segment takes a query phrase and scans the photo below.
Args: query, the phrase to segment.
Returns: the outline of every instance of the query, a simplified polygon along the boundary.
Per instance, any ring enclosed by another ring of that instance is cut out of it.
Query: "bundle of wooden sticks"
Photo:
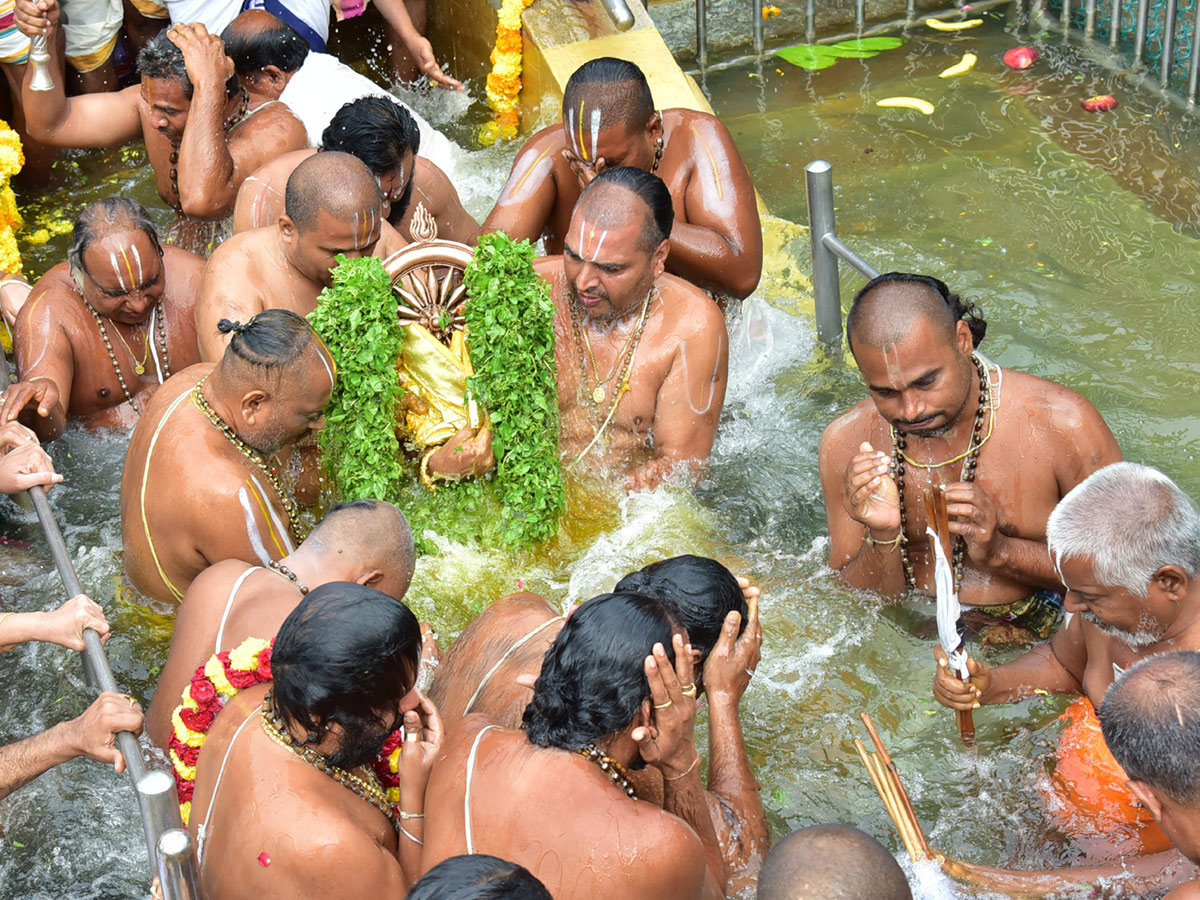
[[[937,854],[930,848],[894,762],[883,744],[869,715],[863,711],[861,718],[869,733],[877,752],[869,753],[860,739],[854,738],[854,744],[887,811],[904,843],[910,857],[914,862],[936,858]]]

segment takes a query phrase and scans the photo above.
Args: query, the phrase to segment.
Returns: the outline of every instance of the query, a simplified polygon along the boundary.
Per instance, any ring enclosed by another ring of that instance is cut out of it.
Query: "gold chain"
[[[916,468],[928,470],[944,467],[963,460],[975,453],[979,453],[993,434],[996,417],[996,406],[990,403],[990,391],[988,396],[979,398],[981,403],[987,403],[983,410],[990,413],[987,433],[976,444],[976,436],[974,432],[966,449],[961,453],[942,462],[934,463],[927,463],[918,461],[908,456],[902,445],[899,452],[905,463]]]

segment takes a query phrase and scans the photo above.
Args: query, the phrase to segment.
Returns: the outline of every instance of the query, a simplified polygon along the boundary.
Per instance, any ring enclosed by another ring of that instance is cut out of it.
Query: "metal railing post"
[[[1114,51],[1118,50],[1122,27],[1122,0],[1112,0],[1109,41],[1110,49]]]
[[[706,0],[695,0],[696,22],[697,65],[702,71],[707,67],[708,58],[707,49],[707,11]]]
[[[1200,85],[1200,4],[1194,8],[1193,30],[1191,54],[1189,64],[1189,71],[1187,101],[1190,106],[1196,102],[1197,89]]]
[[[855,33],[860,35],[865,25],[865,0],[855,0]]]
[[[1086,0],[1085,7],[1085,36],[1089,41],[1094,39],[1095,35],[1095,30],[1097,10],[1097,0]]]
[[[818,159],[806,166],[806,184],[812,258],[814,298],[818,338],[832,347],[840,343],[842,331],[842,320],[837,256],[824,245],[823,236],[834,233],[834,198],[831,163]]]
[[[751,4],[752,12],[752,25],[753,47],[755,54],[760,56],[763,52],[764,43],[763,32],[763,0],[752,0]]]
[[[157,845],[157,870],[165,900],[196,900],[200,897],[195,860],[194,843],[191,837],[186,831],[177,828],[166,831],[159,839]]]
[[[1160,86],[1165,89],[1168,85],[1171,71],[1174,65],[1174,53],[1175,33],[1178,5],[1177,0],[1167,0],[1165,20],[1161,37],[1160,80]]]
[[[1134,70],[1142,68],[1147,35],[1147,30],[1149,6],[1149,0],[1138,0],[1137,5],[1133,65]]]

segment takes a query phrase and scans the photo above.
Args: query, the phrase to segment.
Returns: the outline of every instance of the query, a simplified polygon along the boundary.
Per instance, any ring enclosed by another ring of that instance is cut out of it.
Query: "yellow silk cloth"
[[[467,387],[467,379],[474,374],[464,331],[455,331],[449,348],[418,323],[405,326],[405,338],[398,366],[402,386],[417,402],[406,396],[399,417],[400,432],[421,449],[442,444],[465,427],[478,428],[482,420],[479,410]]]

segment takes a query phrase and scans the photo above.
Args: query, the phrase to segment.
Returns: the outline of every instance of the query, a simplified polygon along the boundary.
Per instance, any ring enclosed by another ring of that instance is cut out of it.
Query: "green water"
[[[983,304],[991,325],[984,349],[1000,362],[1064,382],[1088,396],[1107,417],[1129,457],[1159,466],[1200,497],[1200,472],[1195,461],[1200,348],[1194,315],[1197,249],[1196,123],[1143,97],[1067,50],[1050,46],[1032,73],[1009,73],[998,57],[1017,40],[994,20],[961,38],[922,34],[898,50],[810,74],[777,60],[710,74],[705,81],[715,107],[732,129],[771,212],[800,222],[804,217],[803,165],[818,157],[834,163],[840,233],[875,265],[935,273]],[[758,674],[744,702],[747,740],[775,833],[829,819],[854,823],[901,849],[852,747],[861,709],[876,717],[934,845],[971,862],[1023,867],[1056,865],[1079,858],[1079,849],[1047,828],[1035,783],[1057,736],[1056,715],[1066,703],[1042,700],[977,713],[979,752],[965,752],[954,735],[953,716],[930,701],[930,605],[916,600],[888,608],[841,585],[826,569],[825,524],[816,466],[816,445],[825,422],[862,395],[856,372],[814,354],[812,327],[785,299],[773,307],[752,299],[732,326],[730,391],[709,475],[694,493],[672,487],[611,502],[596,498],[548,552],[515,558],[455,544],[421,563],[408,600],[447,638],[488,601],[522,583],[559,601],[593,595],[647,561],[686,551],[714,555],[762,585],[765,648]],[[148,864],[128,781],[76,760],[0,803],[0,897],[119,897],[144,895]],[[53,494],[85,586],[106,606],[117,633],[108,646],[118,680],[143,699],[151,693],[169,623],[120,596],[118,486],[124,439],[71,432],[51,449],[68,482]],[[75,658],[58,648],[33,645],[0,659],[0,742],[79,713],[88,701]],[[137,151],[74,155],[60,165],[60,187],[31,205],[31,218],[72,216],[90,198],[124,192],[159,207]],[[0,547],[0,609],[38,609],[58,602],[59,590],[34,519],[0,500],[0,534],[32,542],[30,550]],[[471,212],[482,217],[503,181],[515,146],[468,154],[460,166],[461,189]],[[465,142],[480,109],[465,97],[413,97],[416,106]],[[938,104],[934,116],[874,107],[876,98],[912,94]],[[65,237],[25,253],[37,273],[63,257]],[[1123,106],[1095,117],[1077,108],[1080,97],[1114,92]],[[935,76],[969,49],[981,57],[973,73],[950,81]],[[920,888],[921,896],[949,896],[937,883]],[[1012,655],[987,651],[982,657],[996,663]]]

